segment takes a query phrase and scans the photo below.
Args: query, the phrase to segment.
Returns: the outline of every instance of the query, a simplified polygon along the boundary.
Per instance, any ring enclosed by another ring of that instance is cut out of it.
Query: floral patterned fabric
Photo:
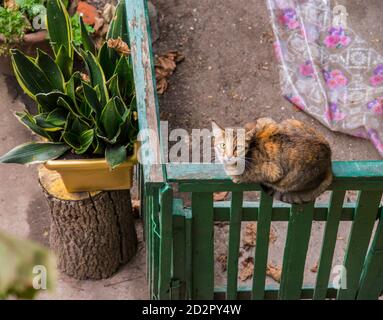
[[[379,153],[383,156],[383,58],[349,28],[344,28],[341,24],[333,25],[332,9],[330,5],[330,0],[267,0],[276,39],[274,46],[275,53],[280,65],[281,85],[284,96],[297,107],[311,115],[332,130],[371,140]]]

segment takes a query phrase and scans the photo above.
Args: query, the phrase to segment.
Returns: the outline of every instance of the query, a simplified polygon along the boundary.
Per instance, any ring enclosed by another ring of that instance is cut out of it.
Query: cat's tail
[[[299,192],[288,192],[284,193],[277,191],[273,195],[275,199],[285,202],[293,204],[300,204],[307,203],[313,201],[329,187],[332,182],[333,176],[332,171],[330,167],[321,183],[316,188]]]

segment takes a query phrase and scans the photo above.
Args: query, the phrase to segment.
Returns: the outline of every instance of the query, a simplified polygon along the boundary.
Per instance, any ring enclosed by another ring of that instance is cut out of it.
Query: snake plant
[[[71,20],[65,7],[61,0],[47,0],[47,25],[53,53],[52,57],[39,49],[36,58],[30,57],[18,50],[11,50],[12,64],[18,82],[24,91],[37,103],[38,113],[33,115],[27,111],[16,113],[17,118],[32,131],[43,138],[45,142],[27,143],[15,148],[0,158],[0,162],[24,164],[42,162],[60,157],[69,152],[81,155],[100,157],[104,155],[111,169],[125,161],[128,154],[132,152],[138,129],[135,108],[135,96],[132,67],[129,60],[128,40],[124,0],[120,1],[107,35],[107,40],[98,50],[93,42],[81,18],[80,17],[82,47],[74,47]],[[78,57],[85,67],[76,70],[74,62]]]

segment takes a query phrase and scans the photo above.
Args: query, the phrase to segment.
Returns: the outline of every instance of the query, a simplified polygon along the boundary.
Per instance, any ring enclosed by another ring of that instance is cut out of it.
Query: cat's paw
[[[231,178],[233,182],[237,184],[241,183],[241,180],[239,176],[234,176]]]

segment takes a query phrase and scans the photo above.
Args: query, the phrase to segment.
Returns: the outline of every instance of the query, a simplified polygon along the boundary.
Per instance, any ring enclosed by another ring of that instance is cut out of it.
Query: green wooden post
[[[150,296],[151,300],[153,298],[152,294],[153,290],[153,279],[152,277],[153,273],[152,252],[153,254],[152,241],[153,236],[152,233],[152,225],[151,220],[153,203],[152,198],[153,196],[146,192],[145,200],[146,204],[145,214],[146,214],[145,220],[146,220],[145,224],[146,234],[146,252],[147,270],[148,284]]]
[[[331,271],[333,256],[336,243],[338,229],[341,216],[343,203],[344,201],[345,191],[333,191],[331,197],[330,206],[328,212],[328,216],[323,239],[320,259],[319,263],[315,289],[313,299],[325,299],[327,295],[328,283]]]
[[[260,205],[258,216],[257,229],[256,242],[254,264],[254,271],[252,289],[252,299],[260,300],[264,299],[266,276],[266,271],[268,255],[269,239],[271,222],[272,210],[273,199],[265,193],[263,191],[261,194]]]
[[[158,287],[159,265],[159,248],[160,244],[159,225],[159,221],[158,217],[159,213],[159,191],[157,188],[153,190],[153,194],[151,198],[151,214],[150,219],[151,231],[150,229],[151,234],[151,238],[150,242],[151,248],[151,265],[152,291],[154,299],[158,299]]]
[[[192,215],[190,211],[188,213],[186,210],[185,215],[185,239],[186,244],[185,253],[186,257],[185,258],[185,263],[186,285],[186,291],[187,299],[192,299],[193,295],[193,271],[192,254],[193,256],[192,247],[192,238],[193,234],[192,229]]]
[[[383,215],[381,215],[374,239],[370,249],[368,255],[362,275],[359,289],[357,299],[362,300],[370,300],[379,298],[383,291]]]
[[[171,285],[172,279],[171,275],[172,255],[172,232],[173,226],[172,222],[173,204],[173,191],[169,185],[165,185],[160,191],[160,211],[159,219],[160,225],[160,236],[159,261],[159,268],[158,295],[159,299],[170,299],[171,295]]]
[[[229,242],[229,248],[227,264],[227,299],[233,300],[237,298],[237,290],[238,268],[238,262],[240,241],[241,223],[242,210],[243,196],[243,192],[233,192],[232,195],[230,217]]]
[[[351,233],[349,239],[344,265],[344,269],[346,273],[346,288],[340,288],[338,291],[337,299],[346,300],[355,299],[357,292],[364,261],[371,236],[372,229],[377,217],[379,205],[382,193],[381,191],[361,191],[358,198],[358,202],[355,219],[352,225]]]
[[[214,235],[213,222],[213,193],[205,193],[193,192],[192,197],[192,238],[193,242],[192,253],[192,274],[193,280],[192,285],[193,299],[213,299],[214,293],[214,244],[213,240]]]
[[[185,216],[186,210],[184,210],[182,201],[178,199],[173,201],[173,248],[172,253],[173,267],[172,280],[178,283],[177,287],[172,289],[171,296],[172,300],[186,299],[186,237]]]
[[[305,262],[310,237],[313,214],[314,203],[310,203],[303,205],[292,205],[291,210],[291,215],[288,227],[286,244],[284,254],[280,289],[278,299],[300,299],[301,295]]]

